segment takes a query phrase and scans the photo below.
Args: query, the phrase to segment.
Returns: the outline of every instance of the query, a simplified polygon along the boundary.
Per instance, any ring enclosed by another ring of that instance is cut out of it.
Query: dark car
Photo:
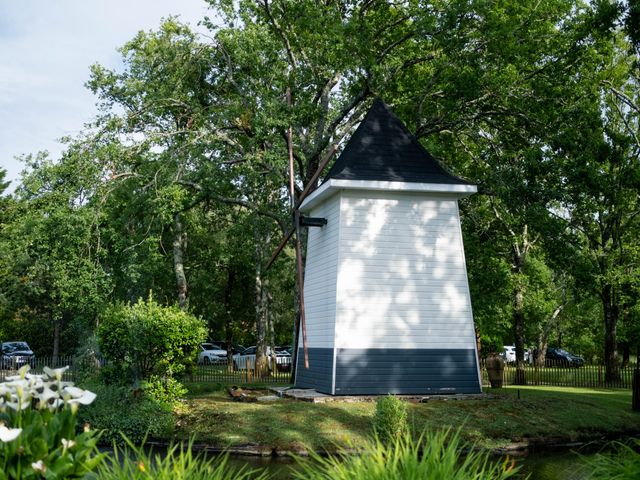
[[[35,355],[26,342],[20,341],[13,341],[11,342],[4,342],[0,344],[0,368],[5,369],[19,369],[24,365],[33,362]]]
[[[565,350],[558,348],[548,348],[546,354],[545,359],[545,363],[550,366],[559,366],[576,367],[580,367],[584,365],[584,359],[577,355],[572,354]]]
[[[232,354],[236,354],[244,352],[245,348],[244,346],[236,343],[232,343]],[[212,343],[219,345],[221,349],[226,351],[227,349],[227,342],[223,340],[219,340],[221,341],[213,341]]]

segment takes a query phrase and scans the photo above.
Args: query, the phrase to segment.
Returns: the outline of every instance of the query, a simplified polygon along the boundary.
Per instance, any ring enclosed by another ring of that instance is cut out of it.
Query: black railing
[[[553,362],[541,367],[526,363],[523,368],[526,385],[534,385],[598,388],[631,388],[635,365],[620,366],[618,378],[611,380],[606,378],[604,365],[588,364],[577,367],[557,362]],[[275,368],[268,368],[261,372],[256,371],[254,363],[250,361],[243,364],[228,365],[224,362],[213,364],[196,364],[182,380],[186,383],[218,383],[226,385],[243,384],[265,384],[274,385],[290,383],[291,377],[290,358],[279,358]],[[28,362],[31,368],[31,373],[43,374],[43,367],[58,368],[69,366],[63,377],[64,381],[77,381],[78,373],[73,356],[60,356],[56,357],[37,357]],[[503,385],[515,385],[516,367],[512,364],[504,364]],[[0,381],[4,381],[9,376],[16,375],[19,365],[0,365]],[[481,369],[483,386],[490,386],[486,366],[482,362]]]
[[[523,367],[524,377],[527,385],[535,385],[598,388],[619,388],[630,389],[632,385],[633,373],[635,365],[620,366],[618,378],[610,379],[606,378],[604,365],[586,364],[577,366],[560,361],[547,361],[545,365],[541,366],[525,363]],[[503,385],[516,385],[516,364],[505,364],[503,374]],[[482,374],[483,386],[490,386],[489,377],[485,366],[482,362]]]
[[[286,384],[290,383],[291,377],[291,360],[289,356],[288,358],[278,358],[275,368],[267,368],[261,372],[256,370],[255,366],[255,362],[251,361],[229,364],[222,362],[216,364],[198,365],[183,379],[188,383],[219,383],[228,385],[245,384]]]
[[[277,358],[276,369],[268,368],[261,372],[256,371],[255,363],[251,358],[238,364],[228,365],[224,362],[212,364],[200,364],[194,365],[183,379],[184,383],[219,383],[227,385],[244,384],[290,384],[291,370],[291,357]],[[30,365],[30,373],[43,374],[43,367],[55,368],[70,367],[63,373],[63,380],[75,382],[79,378],[77,365],[73,356],[60,356],[56,357],[36,357],[31,359],[0,363],[0,382],[18,374],[18,369],[25,363]],[[104,361],[98,362],[104,366]],[[86,365],[84,369],[86,374]]]
[[[13,359],[6,359],[0,363],[0,381],[4,381],[8,377],[18,375],[18,369],[27,363],[30,367],[29,373],[36,374],[44,374],[43,368],[48,367],[53,369],[62,368],[69,365],[69,368],[63,373],[63,381],[76,381],[76,370],[74,367],[74,356],[58,356],[56,357],[41,357]]]

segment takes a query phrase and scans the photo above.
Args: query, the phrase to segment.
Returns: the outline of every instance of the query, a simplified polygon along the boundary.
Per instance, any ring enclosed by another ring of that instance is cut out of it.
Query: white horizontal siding
[[[310,227],[308,237],[304,288],[306,325],[308,344],[308,348],[326,348],[333,349],[335,336],[336,288],[338,272],[340,196],[335,195],[317,206],[307,215],[314,217],[327,218],[327,225],[320,227]]]
[[[340,263],[337,270],[336,348],[474,348],[475,338],[456,200],[449,196],[425,193],[345,191],[341,194],[340,211]]]

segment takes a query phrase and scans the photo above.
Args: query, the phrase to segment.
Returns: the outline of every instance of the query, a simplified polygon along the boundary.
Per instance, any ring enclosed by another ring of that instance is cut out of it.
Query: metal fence
[[[219,383],[227,385],[242,384],[261,384],[274,385],[291,383],[291,369],[290,358],[279,358],[275,369],[269,369],[263,372],[256,371],[253,361],[248,361],[238,367],[237,365],[228,365],[223,362],[212,364],[197,364],[187,374],[183,380],[186,383]],[[75,382],[79,378],[78,372],[79,368],[73,356],[59,356],[57,357],[38,357],[29,359],[30,373],[42,374],[45,366],[51,368],[58,368],[69,366],[68,370],[64,373],[63,380]],[[22,364],[0,364],[0,382],[5,380],[9,377],[16,375],[18,369]],[[104,365],[106,363],[101,359],[100,364]]]
[[[39,374],[44,374],[43,369],[45,366],[53,369],[69,366],[68,370],[63,373],[63,381],[75,381],[77,372],[74,363],[74,356],[58,356],[56,357],[37,357],[29,359],[26,363],[30,366],[30,373]],[[16,375],[18,370],[23,364],[14,362],[0,363],[0,381],[5,381],[7,377]]]
[[[630,389],[632,385],[633,373],[636,367],[631,364],[619,367],[619,378],[613,381],[605,381],[605,369],[604,365],[588,364],[577,367],[561,362],[547,362],[546,366],[538,366],[526,363],[523,368],[526,385],[562,386],[571,387],[602,388],[619,388]],[[514,385],[516,377],[516,364],[505,364],[503,374],[503,385]],[[481,370],[483,386],[490,386],[488,373],[483,361]]]
[[[224,363],[204,365],[197,365],[183,380],[188,383],[218,383],[230,385],[239,384],[264,384],[273,385],[290,383],[291,379],[291,369],[290,358],[284,360],[279,358],[275,369],[270,368],[262,372],[256,370],[254,362],[247,362],[240,368],[236,365],[228,365]]]
[[[620,367],[618,380],[605,382],[605,366],[589,364],[578,367],[571,366],[560,363],[554,363],[540,367],[529,364],[524,364],[524,375],[527,385],[534,385],[598,388],[631,388],[635,364]],[[269,369],[264,372],[257,372],[252,363],[248,362],[243,366],[249,368],[237,368],[237,365],[227,365],[223,363],[204,365],[195,365],[182,381],[186,383],[218,383],[227,385],[240,384],[265,384],[269,385],[288,384],[291,380],[291,365],[287,363],[278,363],[276,369]],[[78,377],[78,369],[73,356],[60,356],[56,357],[38,357],[29,361],[32,373],[41,374],[45,365],[51,368],[70,367],[64,374],[64,381],[76,381]],[[515,385],[516,367],[512,364],[505,364],[503,374],[503,385]],[[18,365],[13,366],[0,364],[0,381],[4,381],[9,376],[16,375]],[[482,362],[481,369],[483,386],[490,386],[486,365]]]

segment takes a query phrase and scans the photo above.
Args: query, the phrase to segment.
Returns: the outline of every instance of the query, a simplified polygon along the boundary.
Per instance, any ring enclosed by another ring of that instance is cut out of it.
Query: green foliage
[[[114,376],[121,375],[124,382],[148,379],[153,375],[170,378],[180,378],[188,366],[194,363],[198,346],[206,337],[206,331],[203,321],[176,307],[165,307],[158,304],[150,297],[147,301],[140,300],[134,305],[117,304],[110,307],[103,315],[98,331],[98,339],[101,351],[107,360],[111,362]]]
[[[44,376],[27,374],[28,368],[22,368],[19,375],[0,385],[0,479],[83,478],[101,463],[103,455],[98,452],[96,445],[99,438],[95,430],[86,429],[80,434],[76,434],[76,418],[79,404],[85,404],[94,398],[93,394],[77,388],[67,382],[61,382],[61,374],[65,369],[50,371]]]
[[[143,390],[145,394],[150,400],[169,407],[173,406],[186,395],[187,389],[178,381],[170,377],[163,378],[153,375],[143,384]]]
[[[170,409],[166,405],[162,405],[144,396],[141,391],[122,386],[97,384],[92,386],[97,395],[97,400],[93,404],[79,412],[79,423],[90,424],[91,428],[101,431],[101,442],[105,444],[122,443],[124,434],[132,443],[139,444],[146,438],[168,438],[173,428],[174,418]]]
[[[228,455],[222,455],[215,458],[207,458],[203,455],[194,455],[192,451],[193,444],[192,440],[184,449],[182,445],[171,445],[166,451],[154,452],[141,444],[137,444],[124,437],[125,444],[124,448],[115,447],[113,455],[97,469],[97,478],[101,480],[149,479],[166,480],[182,479],[197,480],[224,480],[228,479],[243,480],[264,480],[268,477],[266,473],[258,473],[244,467],[239,469],[228,466]]]
[[[474,451],[465,454],[459,431],[453,432],[449,429],[435,432],[427,432],[415,439],[407,432],[397,437],[388,445],[378,439],[368,442],[359,456],[350,455],[322,457],[314,453],[310,454],[313,462],[299,461],[299,467],[294,474],[294,478],[301,480],[358,480],[362,479],[375,480],[466,480],[470,479],[483,480],[500,480],[514,477],[518,470],[509,461],[493,462],[489,459],[488,454]]]
[[[96,335],[90,335],[79,347],[74,357],[74,371],[77,382],[81,384],[89,382],[90,383],[97,381],[100,377],[101,363],[101,357]]]
[[[376,400],[376,408],[373,420],[373,431],[382,442],[392,441],[406,434],[408,430],[407,411],[407,407],[406,402],[392,395],[387,396]]]
[[[594,456],[585,459],[585,470],[591,473],[587,478],[594,480],[607,480],[611,479],[624,480],[634,480],[640,477],[640,440],[632,439],[629,443],[613,442],[614,450],[612,453],[600,453]]]

